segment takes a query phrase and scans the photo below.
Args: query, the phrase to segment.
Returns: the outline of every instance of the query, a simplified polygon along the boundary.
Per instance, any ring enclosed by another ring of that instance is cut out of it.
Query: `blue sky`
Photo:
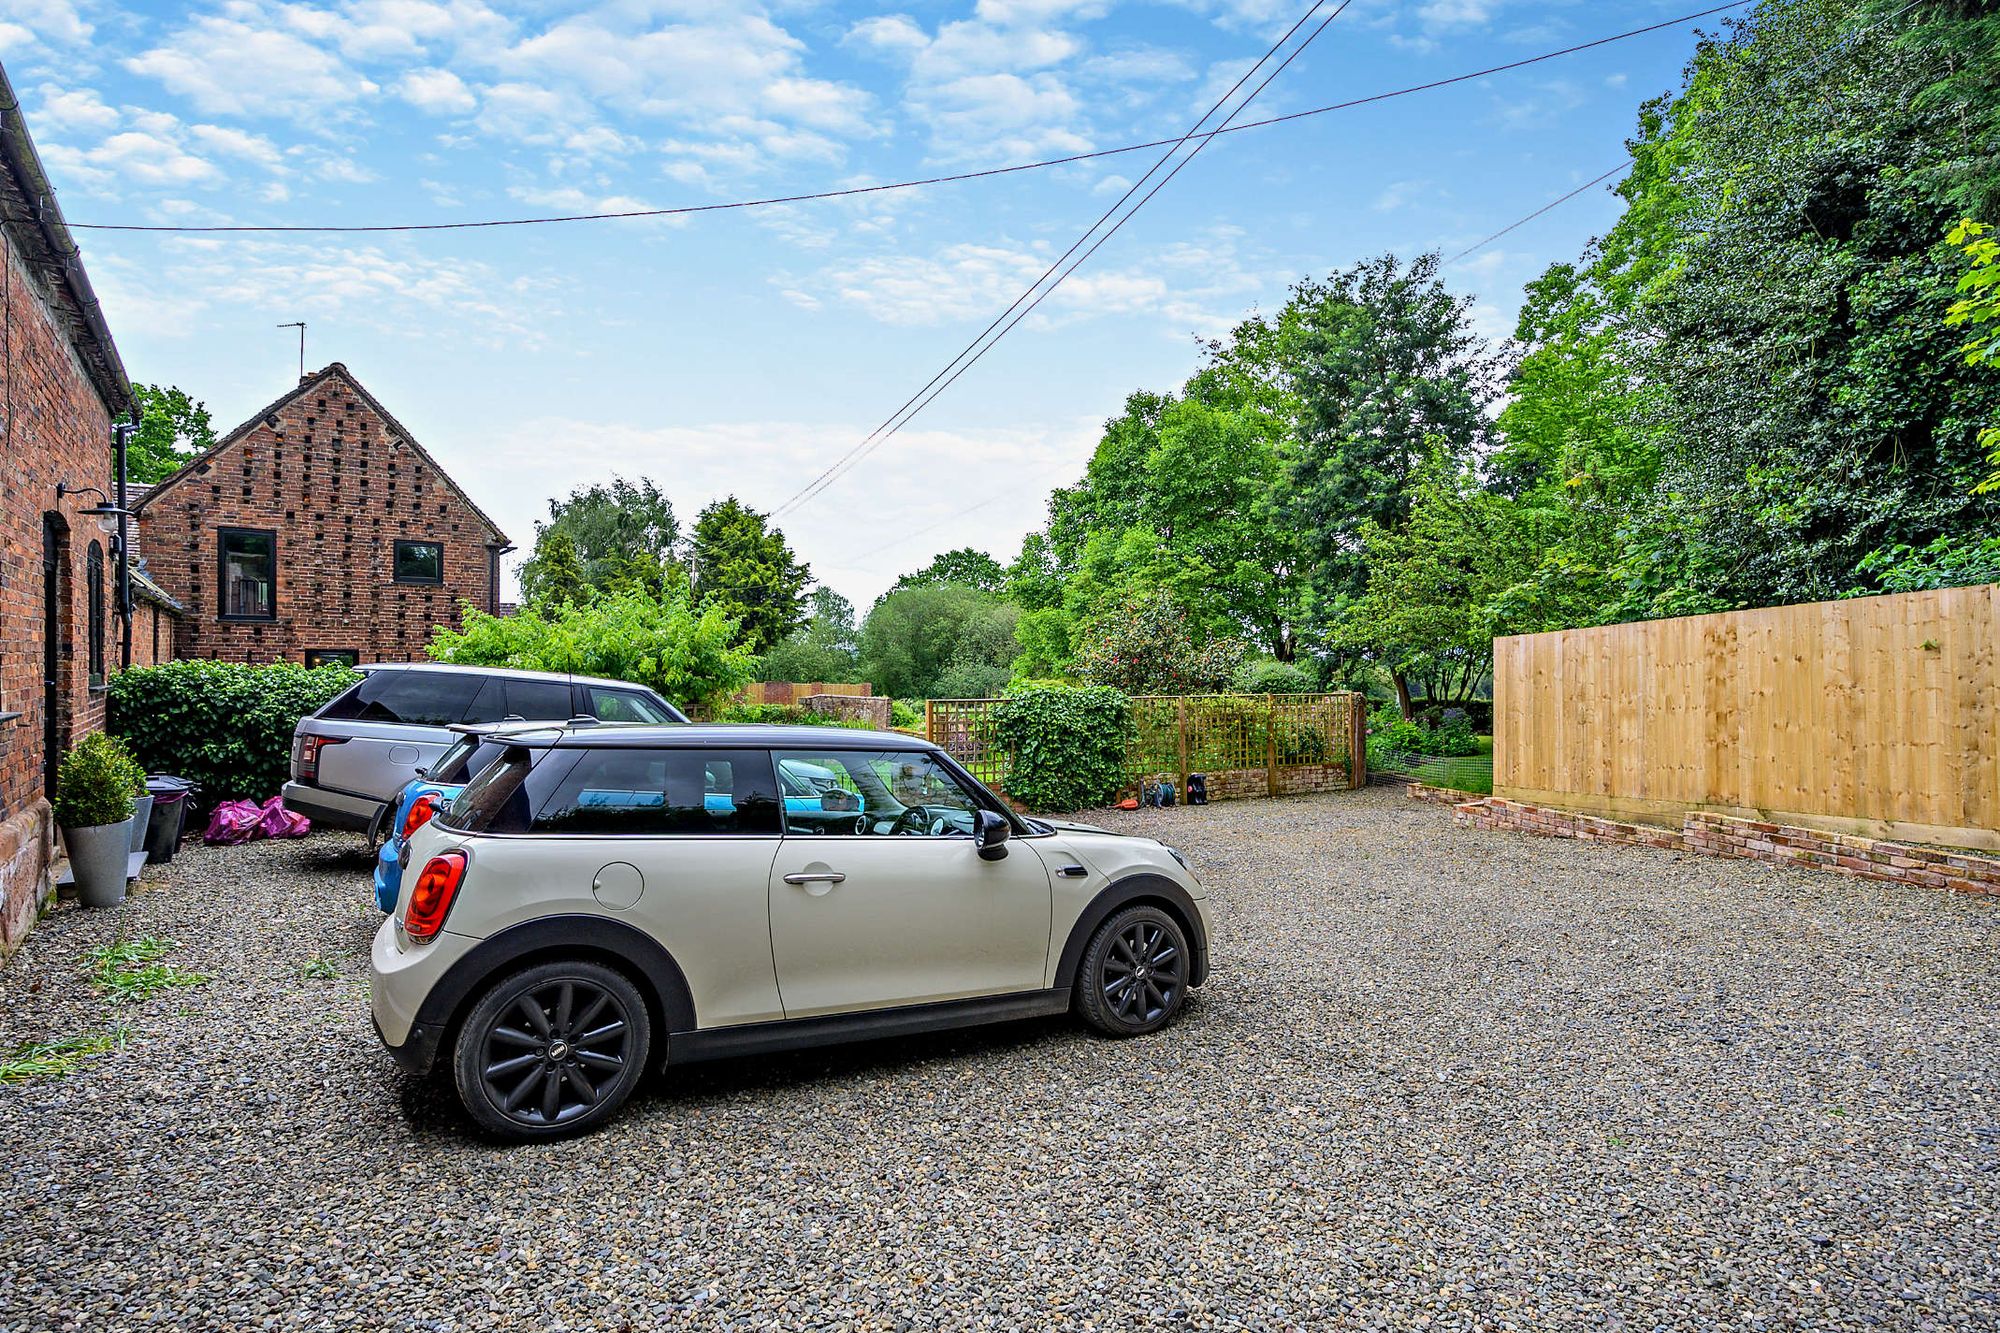
[[[1179,135],[1303,10],[1309,0],[978,0],[760,4],[723,0],[329,0],[119,4],[106,0],[0,0],[0,51],[71,223],[415,223],[680,205],[883,182]],[[925,382],[1152,161],[1139,153],[1042,171],[831,202],[676,218],[402,235],[329,236],[80,234],[89,268],[134,377],[185,387],[231,426],[294,382],[297,346],[282,321],[308,321],[307,365],[343,360],[526,549],[547,497],[616,473],[654,476],[685,516],[728,492],[767,510],[793,494]],[[821,579],[861,604],[939,550],[972,543],[1007,559],[1133,388],[1173,388],[1197,363],[1197,339],[1282,302],[1289,284],[1377,253],[1459,249],[1619,162],[1640,101],[1674,87],[1695,39],[1690,24],[1525,70],[1216,141],[1001,345],[903,432],[781,524]],[[1259,99],[1247,120],[1444,77],[1706,7],[1694,1],[1358,0]],[[1552,261],[1571,258],[1617,214],[1602,188],[1567,204],[1448,271],[1494,337],[1510,331],[1522,284]]]

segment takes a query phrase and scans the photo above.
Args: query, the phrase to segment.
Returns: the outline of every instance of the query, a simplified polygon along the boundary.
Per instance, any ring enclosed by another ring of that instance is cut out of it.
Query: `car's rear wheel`
[[[515,1140],[549,1139],[587,1131],[608,1121],[629,1097],[645,1069],[650,1045],[650,1020],[643,996],[626,976],[600,963],[579,960],[543,963],[505,977],[482,994],[458,1031],[454,1053],[454,1075],[459,1098],[475,1122],[488,1133]]]
[[[1185,1004],[1190,968],[1189,948],[1183,930],[1171,914],[1155,906],[1139,905],[1115,913],[1094,934],[1084,952],[1075,985],[1075,1009],[1088,1025],[1105,1035],[1124,1037],[1152,1032],[1171,1022]]]

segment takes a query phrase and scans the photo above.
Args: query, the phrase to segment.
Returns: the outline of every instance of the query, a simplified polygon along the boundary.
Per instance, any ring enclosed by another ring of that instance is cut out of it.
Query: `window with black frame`
[[[398,583],[439,584],[443,583],[443,563],[442,542],[399,539],[393,545],[393,580]]]
[[[88,545],[86,567],[88,632],[87,647],[89,685],[95,687],[106,683],[106,578],[104,550],[99,542],[93,541]]]
[[[308,669],[337,664],[352,667],[358,665],[359,651],[354,649],[321,648],[304,650],[304,662]]]
[[[227,619],[274,619],[277,564],[275,531],[225,528],[218,532],[218,561],[219,615]]]
[[[535,832],[581,835],[699,835],[776,836],[780,833],[779,800],[770,753],[756,750],[672,749],[609,746],[588,748],[535,815]]]

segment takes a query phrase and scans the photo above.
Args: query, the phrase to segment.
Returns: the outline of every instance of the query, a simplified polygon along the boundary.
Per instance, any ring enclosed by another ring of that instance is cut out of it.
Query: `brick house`
[[[103,725],[104,683],[120,660],[124,636],[118,609],[116,519],[90,514],[116,496],[112,420],[132,408],[128,378],[4,73],[0,70],[0,365],[0,954],[18,944],[53,889],[54,832],[49,802],[58,758],[80,735]],[[172,599],[148,602],[145,650],[150,658],[161,615],[166,617],[163,655],[173,655]],[[132,640],[136,657],[141,637],[135,620]]]
[[[345,366],[337,362],[319,370],[132,503],[142,517],[147,575],[180,607],[179,656],[250,662],[420,660],[436,626],[458,627],[463,602],[493,613],[499,609],[499,559],[512,546],[498,528]]]

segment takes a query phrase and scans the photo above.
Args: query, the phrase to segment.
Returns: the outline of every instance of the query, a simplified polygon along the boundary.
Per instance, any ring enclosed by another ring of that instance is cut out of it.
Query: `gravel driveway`
[[[1446,810],[1380,790],[1098,818],[1176,842],[1215,894],[1217,971],[1177,1028],[1133,1043],[1100,1042],[1063,1021],[701,1067],[643,1096],[604,1134],[567,1144],[501,1149],[470,1140],[452,1103],[400,1074],[376,1047],[365,1005],[366,864],[346,838],[187,852],[118,914],[62,910],[0,974],[0,1048],[101,1025],[107,1008],[80,980],[83,953],[119,929],[183,941],[169,961],[219,977],[121,1010],[128,1042],[69,1077],[0,1088],[7,1194],[0,1216],[0,1328],[753,1328],[2000,1328],[2000,905],[1784,868],[1454,828]]]

